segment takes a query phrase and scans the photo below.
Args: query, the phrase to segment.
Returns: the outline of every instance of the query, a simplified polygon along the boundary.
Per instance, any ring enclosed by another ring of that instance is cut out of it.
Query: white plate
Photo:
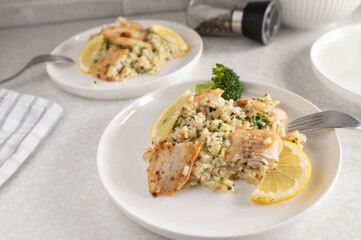
[[[361,24],[359,24],[340,28],[327,33],[318,39],[312,46],[310,54],[313,65],[313,69],[315,73],[324,85],[330,89],[334,93],[357,106],[361,106]]]
[[[172,22],[156,20],[134,20],[141,24],[144,29],[155,23],[161,24],[175,31],[192,47],[184,58],[176,58],[168,62],[160,69],[160,73],[154,76],[147,74],[140,75],[135,78],[128,79],[123,82],[108,82],[99,80],[96,87],[92,86],[92,81],[97,80],[90,75],[83,74],[75,65],[47,63],[47,69],[48,73],[55,83],[57,85],[64,90],[79,96],[96,99],[122,99],[140,96],[152,90],[162,87],[166,85],[184,80],[185,75],[196,64],[200,57],[202,52],[203,46],[202,40],[198,34],[192,29],[184,25]],[[78,34],[68,39],[56,47],[51,54],[63,55],[71,58],[76,61],[80,52],[89,39],[90,35],[100,33],[102,25]],[[116,23],[111,23],[110,26]]]
[[[196,187],[179,191],[172,197],[159,196],[153,199],[148,191],[146,168],[147,164],[141,159],[145,148],[150,146],[149,133],[152,124],[163,109],[180,94],[187,89],[194,90],[195,82],[186,82],[167,87],[148,94],[136,100],[117,115],[106,128],[99,143],[97,155],[97,165],[101,180],[110,197],[120,209],[124,213],[136,222],[146,228],[159,234],[176,239],[231,239],[262,232],[282,225],[310,210],[322,199],[335,183],[341,164],[341,150],[339,140],[334,130],[323,130],[307,134],[308,140],[304,148],[312,164],[312,174],[309,182],[305,189],[298,195],[290,200],[271,205],[264,205],[251,202],[250,197],[256,185],[247,184],[242,181],[236,181],[236,189],[234,193],[223,194],[219,191],[215,192],[203,187]],[[301,116],[319,111],[315,106],[306,100],[292,93],[282,89],[258,83],[244,82],[244,97],[261,96],[268,92],[275,98],[281,101],[280,107],[286,111],[291,120]]]

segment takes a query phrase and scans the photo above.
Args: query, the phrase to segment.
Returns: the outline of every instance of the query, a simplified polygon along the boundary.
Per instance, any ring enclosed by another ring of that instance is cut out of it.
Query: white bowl
[[[313,29],[318,29],[335,22],[339,19],[348,15],[354,11],[360,4],[361,0],[279,0],[282,7],[282,22],[291,27],[298,29],[308,30]]]
[[[361,107],[361,28],[361,24],[354,25],[343,27],[332,31],[325,34],[314,43],[311,49],[310,55],[313,66],[313,70],[320,80],[327,87],[334,93],[353,104]]]

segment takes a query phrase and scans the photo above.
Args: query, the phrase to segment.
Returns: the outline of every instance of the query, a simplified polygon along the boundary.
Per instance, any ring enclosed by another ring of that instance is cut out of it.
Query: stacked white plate
[[[313,44],[310,54],[314,72],[325,86],[338,96],[355,105],[361,107],[361,24],[357,24],[340,28],[327,33],[321,37]]]

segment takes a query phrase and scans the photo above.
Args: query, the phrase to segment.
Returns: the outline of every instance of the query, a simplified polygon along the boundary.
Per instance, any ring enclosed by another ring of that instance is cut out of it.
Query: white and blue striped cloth
[[[19,93],[4,89],[0,89],[0,186],[9,178],[28,157],[38,145],[48,134],[53,128],[63,110],[59,105],[45,99],[38,97]]]

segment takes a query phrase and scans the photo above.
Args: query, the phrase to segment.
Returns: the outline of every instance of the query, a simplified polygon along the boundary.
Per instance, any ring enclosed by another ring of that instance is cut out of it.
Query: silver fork
[[[26,70],[27,69],[37,64],[45,62],[67,63],[75,63],[72,59],[67,57],[58,55],[53,55],[48,54],[44,55],[40,55],[35,57],[28,62],[22,69],[11,76],[7,78],[0,80],[0,83],[3,83],[8,81],[16,77]]]
[[[346,128],[361,129],[361,123],[360,121],[345,113],[336,111],[326,111],[312,114],[296,119],[288,124],[288,131],[291,132],[297,130],[302,132],[320,129],[329,128]]]

